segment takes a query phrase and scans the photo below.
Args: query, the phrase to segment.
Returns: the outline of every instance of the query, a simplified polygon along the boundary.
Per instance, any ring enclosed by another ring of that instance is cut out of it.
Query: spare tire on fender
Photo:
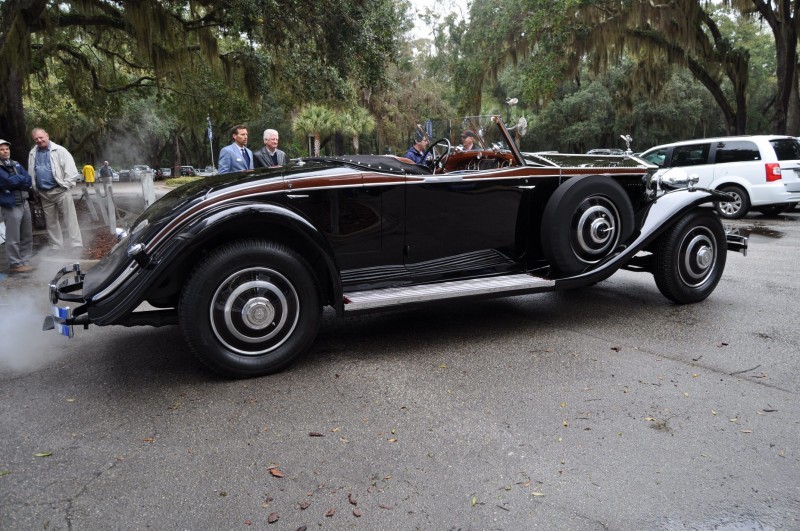
[[[621,185],[610,177],[598,175],[571,178],[559,186],[548,201],[543,213],[541,229],[541,238],[544,255],[553,267],[562,274],[571,275],[579,273],[604,259],[632,235],[634,228],[634,214],[630,199]]]

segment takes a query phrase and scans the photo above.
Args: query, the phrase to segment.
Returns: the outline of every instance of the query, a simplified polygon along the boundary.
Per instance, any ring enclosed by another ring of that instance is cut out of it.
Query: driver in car
[[[405,157],[417,164],[425,164],[424,155],[428,145],[428,139],[420,131],[416,131],[414,137],[415,143],[409,148],[405,155]]]

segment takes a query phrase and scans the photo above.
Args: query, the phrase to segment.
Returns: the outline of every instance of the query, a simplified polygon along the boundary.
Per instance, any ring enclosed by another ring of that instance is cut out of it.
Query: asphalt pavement
[[[47,310],[46,283],[54,272],[42,266],[23,283],[0,282],[0,442],[0,529],[402,529],[745,530],[800,529],[800,382],[800,329],[795,325],[800,284],[800,210],[775,218],[751,215],[728,226],[750,236],[750,255],[730,254],[723,279],[711,298],[697,305],[677,306],[661,296],[649,274],[621,272],[590,288],[561,293],[471,302],[452,302],[338,319],[326,311],[320,334],[307,357],[282,374],[243,381],[223,380],[203,369],[187,349],[177,327],[151,328],[90,327],[69,340],[38,330]]]

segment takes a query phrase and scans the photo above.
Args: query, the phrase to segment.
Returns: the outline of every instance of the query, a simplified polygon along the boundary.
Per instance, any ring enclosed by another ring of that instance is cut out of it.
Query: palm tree
[[[336,116],[334,112],[327,107],[322,105],[308,105],[301,109],[299,113],[293,121],[293,130],[297,133],[307,136],[312,135],[314,138],[314,147],[312,156],[319,156],[321,140],[322,135],[327,135],[335,130],[336,122]]]
[[[359,135],[371,133],[375,129],[376,121],[369,111],[361,107],[357,107],[349,111],[340,112],[337,116],[338,120],[337,130],[343,134],[351,136],[355,155],[359,153]]]

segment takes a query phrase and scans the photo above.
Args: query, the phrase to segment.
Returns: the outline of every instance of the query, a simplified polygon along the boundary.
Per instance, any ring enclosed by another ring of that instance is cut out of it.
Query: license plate
[[[70,338],[74,337],[74,327],[65,323],[66,320],[71,318],[71,307],[60,307],[53,305],[51,307],[51,314],[54,320],[54,329],[57,334]]]

